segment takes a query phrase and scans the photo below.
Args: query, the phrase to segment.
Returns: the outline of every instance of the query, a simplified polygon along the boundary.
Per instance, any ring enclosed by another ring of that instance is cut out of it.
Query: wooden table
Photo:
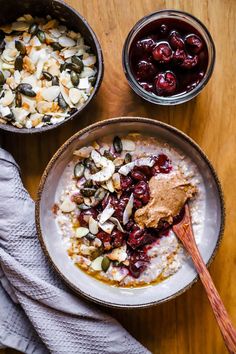
[[[205,150],[216,169],[222,183],[226,201],[227,220],[224,238],[216,258],[210,269],[211,274],[234,323],[236,324],[236,288],[235,284],[236,274],[235,270],[236,254],[235,221],[236,197],[236,121],[235,117],[236,103],[236,67],[235,63],[236,43],[235,37],[236,11],[236,0],[230,0],[178,0],[79,0],[66,0],[69,4],[75,7],[89,22],[100,40],[105,60],[105,74],[103,83],[99,93],[87,112],[76,120],[45,135],[29,137],[12,135],[1,133],[2,145],[12,153],[21,167],[24,182],[32,197],[35,198],[40,177],[47,163],[59,146],[69,137],[80,129],[96,121],[118,116],[140,116],[149,117],[166,122],[180,129],[191,136]],[[215,70],[211,81],[198,98],[186,104],[174,107],[155,106],[144,102],[131,91],[123,74],[121,62],[122,45],[128,32],[138,19],[151,12],[166,8],[173,8],[190,12],[200,19],[209,29],[216,44],[217,56]],[[199,282],[186,293],[174,300],[150,309],[129,311],[113,310],[109,311],[139,340],[155,354],[221,354],[226,352],[221,336],[201,284]],[[12,353],[15,351],[7,350],[4,353]]]

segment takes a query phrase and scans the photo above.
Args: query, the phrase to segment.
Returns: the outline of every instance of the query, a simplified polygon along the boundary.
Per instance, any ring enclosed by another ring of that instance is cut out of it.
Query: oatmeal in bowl
[[[174,297],[188,288],[196,278],[196,272],[189,258],[172,230],[172,226],[180,221],[183,216],[185,203],[189,203],[195,239],[205,262],[212,260],[220,240],[223,228],[224,216],[223,201],[220,186],[212,166],[198,146],[184,134],[166,124],[143,118],[123,118],[109,120],[97,123],[74,135],[58,150],[46,169],[41,181],[36,208],[36,218],[40,239],[43,247],[61,276],[77,291],[89,299],[102,304],[115,307],[143,307],[158,303]]]
[[[193,216],[193,223],[200,226],[201,215],[204,211],[203,199],[204,195],[204,190],[201,185],[201,177],[192,164],[165,142],[153,137],[146,137],[136,133],[131,133],[126,136],[111,136],[95,141],[91,145],[83,147],[73,152],[73,158],[66,171],[65,185],[58,203],[54,206],[57,221],[62,237],[68,245],[67,252],[74,264],[98,279],[117,286],[140,286],[163,280],[178,271],[185,259],[183,248],[171,229],[171,225],[181,219],[182,208],[189,199]]]

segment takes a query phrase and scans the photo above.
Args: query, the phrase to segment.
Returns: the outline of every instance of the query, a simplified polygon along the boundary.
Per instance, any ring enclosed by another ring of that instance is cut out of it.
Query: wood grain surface
[[[209,156],[219,175],[225,195],[227,218],[225,233],[222,244],[215,260],[210,268],[210,272],[234,324],[236,324],[236,240],[235,236],[236,182],[236,121],[235,117],[236,105],[236,68],[234,56],[236,52],[236,0],[230,0],[86,0],[66,0],[69,4],[76,8],[88,21],[97,34],[103,49],[105,64],[105,76],[99,93],[86,113],[70,123],[42,136],[20,136],[3,133],[0,136],[2,145],[12,153],[21,167],[24,182],[32,197],[35,198],[40,177],[47,163],[59,146],[75,132],[93,122],[117,116],[142,116],[164,121],[182,130],[193,138]],[[121,56],[122,47],[127,34],[136,21],[148,13],[165,8],[173,8],[190,12],[203,21],[210,31],[216,44],[217,59],[212,79],[202,93],[195,99],[188,103],[174,107],[154,106],[143,101],[130,90],[122,71]],[[129,311],[109,310],[131,333],[155,354],[222,354],[226,352],[221,336],[202,286],[199,282],[188,291],[173,301],[149,309]],[[5,353],[14,353],[9,348]]]

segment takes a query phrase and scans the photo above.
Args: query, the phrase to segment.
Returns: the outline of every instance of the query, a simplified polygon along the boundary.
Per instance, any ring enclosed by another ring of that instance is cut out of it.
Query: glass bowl
[[[210,34],[206,27],[195,17],[185,12],[174,10],[162,10],[148,15],[139,20],[130,31],[124,43],[122,56],[123,68],[125,74],[129,84],[136,93],[145,100],[155,104],[164,105],[175,105],[186,102],[198,95],[207,84],[213,72],[215,60],[215,48],[214,43]],[[139,84],[133,74],[130,63],[130,54],[132,43],[138,36],[145,27],[158,20],[167,18],[184,22],[190,25],[196,29],[204,40],[207,47],[208,55],[208,64],[204,76],[194,89],[190,91],[177,94],[170,96],[159,96],[151,92],[144,90]]]

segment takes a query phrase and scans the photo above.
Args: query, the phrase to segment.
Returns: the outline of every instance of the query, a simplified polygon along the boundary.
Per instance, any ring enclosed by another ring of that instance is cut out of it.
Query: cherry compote
[[[150,23],[142,28],[142,29],[136,36],[131,45],[130,56],[130,66],[134,76],[137,81],[142,88],[159,96],[171,96],[186,93],[194,89],[200,82],[203,78],[206,72],[209,60],[207,46],[201,34],[190,24],[181,20],[172,18],[163,18]]]

